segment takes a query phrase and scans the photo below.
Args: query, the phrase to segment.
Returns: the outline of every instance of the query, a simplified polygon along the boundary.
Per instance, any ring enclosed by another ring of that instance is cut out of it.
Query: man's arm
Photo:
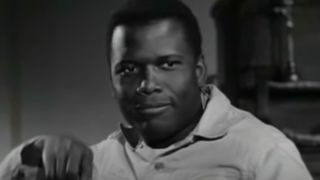
[[[22,162],[21,154],[23,149],[30,144],[40,137],[36,137],[26,141],[17,147],[12,150],[11,151],[0,163],[0,179],[3,180],[10,180],[14,179],[14,176],[19,176],[18,173],[23,169]]]
[[[29,176],[34,176],[39,179],[37,176],[43,176],[47,178],[62,179],[66,178],[70,179],[91,180],[92,177],[93,157],[92,151],[83,143],[71,137],[59,136],[40,136],[42,137],[37,137],[23,143],[19,146],[11,151],[0,164],[0,180],[15,180],[14,176],[18,178]],[[27,180],[32,179],[21,178]]]

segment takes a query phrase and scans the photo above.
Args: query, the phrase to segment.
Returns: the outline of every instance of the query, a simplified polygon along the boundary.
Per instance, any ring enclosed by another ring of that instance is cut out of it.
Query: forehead
[[[113,48],[119,45],[124,45],[128,47],[137,45],[136,43],[146,42],[150,41],[159,40],[163,39],[167,37],[174,38],[174,40],[182,39],[185,40],[185,35],[184,28],[181,22],[175,19],[161,19],[159,20],[154,20],[143,23],[139,23],[131,25],[119,25],[115,27],[113,32],[112,37],[111,45]]]
[[[186,41],[185,35],[182,23],[177,20],[173,19],[163,19],[147,22],[142,24],[128,25],[120,25],[115,27],[112,37],[111,46],[111,59],[119,59],[121,55],[128,54],[133,54],[129,52],[134,52],[136,55],[140,51],[145,54],[148,53],[161,54],[159,55],[168,54],[183,53],[185,54],[190,51],[188,44]]]

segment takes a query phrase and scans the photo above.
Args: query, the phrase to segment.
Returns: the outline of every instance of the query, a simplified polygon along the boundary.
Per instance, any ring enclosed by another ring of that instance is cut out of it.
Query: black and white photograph
[[[94,0],[0,0],[0,180],[320,180],[320,0]]]

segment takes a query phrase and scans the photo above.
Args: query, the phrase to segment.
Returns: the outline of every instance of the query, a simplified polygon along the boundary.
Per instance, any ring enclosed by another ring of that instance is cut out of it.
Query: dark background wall
[[[5,1],[0,1],[0,160],[3,155],[3,154],[9,150],[10,146],[11,138],[10,139],[9,118],[8,112],[9,110],[9,100],[7,94],[8,90],[6,84],[7,79],[6,72],[7,63],[8,55],[8,42],[6,30],[6,18],[7,18],[5,9],[6,5],[7,5]]]
[[[93,144],[103,139],[116,128],[123,118],[120,113],[116,103],[112,98],[105,55],[105,35],[107,20],[112,10],[116,8],[124,0],[98,0],[94,1],[84,0],[35,0],[31,1],[3,0],[0,4],[1,10],[0,25],[1,29],[0,34],[0,60],[0,161],[13,146],[36,135],[49,134],[71,134],[81,139],[88,144]],[[201,24],[204,38],[204,50],[210,73],[216,73],[215,32],[213,23],[209,17],[209,10],[214,1],[211,0],[185,0],[193,9]]]

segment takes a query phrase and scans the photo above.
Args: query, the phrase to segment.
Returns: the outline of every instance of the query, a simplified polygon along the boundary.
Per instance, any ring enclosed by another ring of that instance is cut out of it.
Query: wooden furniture
[[[299,149],[303,152],[308,166],[316,179],[320,179],[319,171],[320,163],[320,60],[320,0],[220,0],[213,6],[211,14],[216,24],[218,31],[219,82],[222,89],[236,106],[249,110],[263,121],[274,125],[280,129],[298,145]]]
[[[315,97],[320,97],[320,78],[316,81],[311,79],[307,79],[303,74],[299,74],[299,68],[296,62],[295,55],[299,55],[299,51],[304,47],[295,39],[301,37],[301,33],[295,36],[294,30],[307,28],[305,27],[295,28],[295,19],[300,18],[299,22],[308,17],[295,13],[295,9],[304,8],[306,12],[308,7],[317,7],[320,13],[320,1],[314,0],[301,0],[294,3],[293,0],[223,0],[217,2],[212,10],[212,16],[215,20],[218,29],[219,59],[219,77],[223,78],[218,80],[222,82],[221,87],[235,105],[242,106],[249,109],[266,122],[271,122],[269,105],[271,99],[279,99],[300,97],[304,98]],[[319,38],[320,26],[318,26],[319,30],[313,34],[318,40],[318,44],[320,48],[320,38]],[[305,65],[303,61],[310,57],[303,56],[299,61],[301,67]],[[300,48],[295,51],[295,44],[299,44]],[[251,105],[245,101],[249,99],[253,101]],[[316,57],[312,57],[309,61],[314,61]],[[316,74],[320,77],[320,73]],[[316,58],[320,58],[320,55]]]

